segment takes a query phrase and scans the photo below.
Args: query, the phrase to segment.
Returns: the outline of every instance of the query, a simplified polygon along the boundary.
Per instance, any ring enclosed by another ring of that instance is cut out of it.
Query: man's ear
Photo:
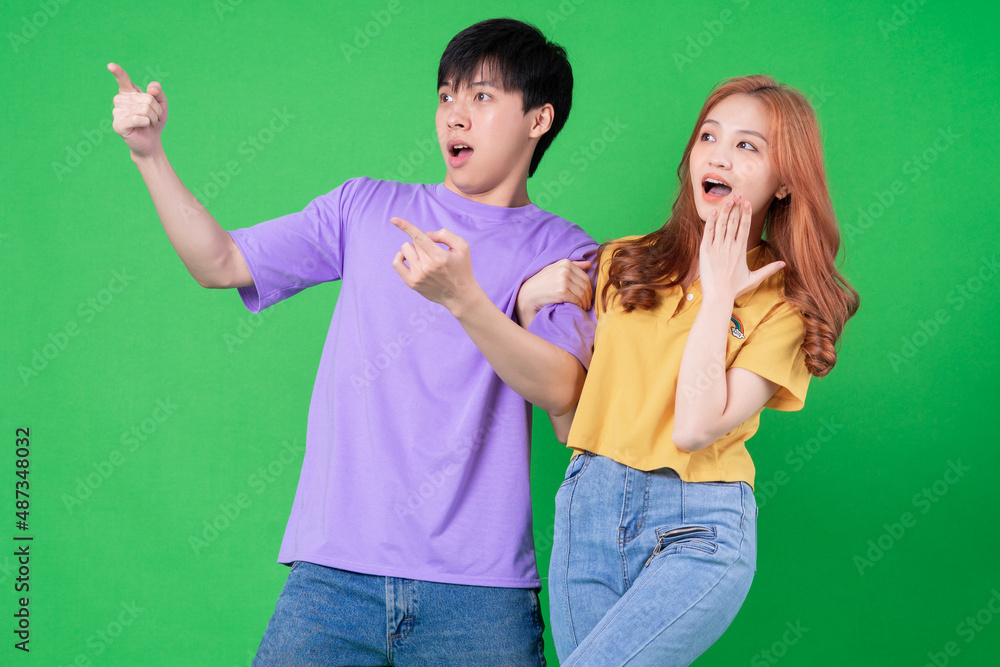
[[[532,123],[529,136],[531,138],[538,138],[550,130],[554,121],[554,108],[551,103],[547,103],[536,109],[529,111],[528,114],[532,119]]]

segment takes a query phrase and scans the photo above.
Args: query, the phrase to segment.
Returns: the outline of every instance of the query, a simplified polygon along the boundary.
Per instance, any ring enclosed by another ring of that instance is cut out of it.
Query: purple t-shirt
[[[254,313],[315,284],[340,279],[342,284],[320,362],[309,411],[306,452],[296,494],[278,559],[282,563],[300,560],[362,573],[449,583],[511,587],[540,586],[534,559],[529,479],[530,406],[502,382],[454,317],[443,306],[429,301],[405,285],[392,266],[392,259],[408,237],[388,221],[398,215],[426,231],[445,227],[469,242],[474,276],[496,306],[512,317],[520,284],[543,267],[562,258],[580,259],[597,245],[582,229],[533,205],[515,208],[494,207],[468,200],[440,185],[406,184],[358,178],[313,201],[301,212],[231,232],[253,276],[254,286],[239,289],[245,305]],[[533,321],[529,330],[589,364],[594,324],[574,305],[547,306]]]

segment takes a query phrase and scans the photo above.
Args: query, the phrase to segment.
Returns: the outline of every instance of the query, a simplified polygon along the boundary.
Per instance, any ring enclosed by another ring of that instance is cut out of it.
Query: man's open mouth
[[[453,157],[467,157],[472,154],[473,150],[471,147],[466,144],[462,143],[456,143],[449,148]]]

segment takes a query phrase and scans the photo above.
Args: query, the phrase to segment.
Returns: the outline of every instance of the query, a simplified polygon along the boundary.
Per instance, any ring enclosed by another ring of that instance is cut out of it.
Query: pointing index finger
[[[416,246],[426,249],[433,248],[437,249],[437,245],[428,236],[425,232],[411,223],[399,217],[394,217],[389,221],[394,225],[409,236],[410,236]]]
[[[418,235],[424,234],[421,230],[414,225],[403,219],[398,217],[394,217],[389,220],[390,222],[413,239],[416,240]]]
[[[114,63],[109,63],[107,67],[109,71],[113,74],[119,86],[119,92],[123,93],[134,92],[143,92],[135,84],[131,82],[130,78],[123,68]]]

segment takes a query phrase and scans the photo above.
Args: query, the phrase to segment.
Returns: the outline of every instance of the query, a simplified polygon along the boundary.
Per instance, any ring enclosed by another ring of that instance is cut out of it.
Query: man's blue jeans
[[[544,665],[542,634],[543,626],[536,589],[501,588],[446,584],[355,573],[299,561],[293,565],[253,663],[254,667],[344,666],[477,665]]]
[[[598,455],[583,452],[573,457],[556,498],[554,543],[549,571],[550,618],[556,650],[563,666],[657,665],[661,667],[690,664],[719,638],[734,619],[749,590],[756,568],[756,505],[750,486],[741,482],[692,483],[681,481],[672,469],[643,472]]]

